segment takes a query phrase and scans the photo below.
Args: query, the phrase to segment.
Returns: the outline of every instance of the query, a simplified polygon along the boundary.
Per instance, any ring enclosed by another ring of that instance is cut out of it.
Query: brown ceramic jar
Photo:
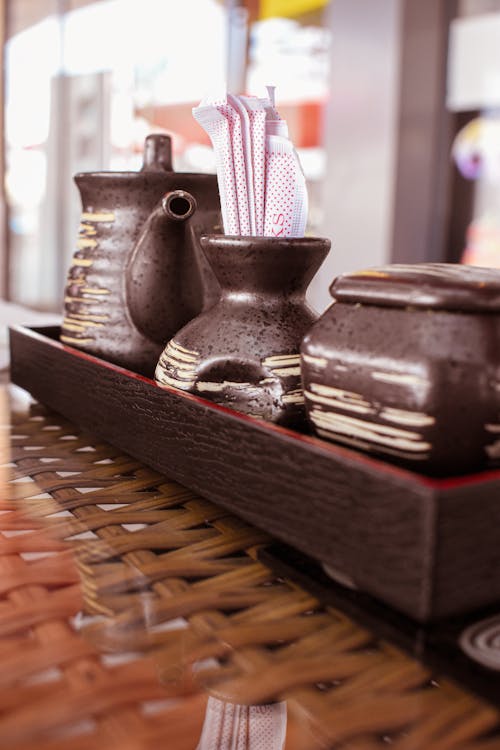
[[[412,266],[396,265],[339,276],[330,287],[334,302],[306,336],[301,349],[301,363],[306,407],[311,422],[319,436],[431,473],[459,473],[481,467],[500,458],[500,271],[448,264],[417,264]]]
[[[109,172],[77,174],[75,180],[82,199],[82,213],[77,247],[69,273],[65,294],[61,341],[144,375],[152,376],[158,358],[167,340],[185,323],[215,301],[218,295],[218,285],[199,246],[199,234],[220,229],[220,204],[215,175],[179,173],[172,171],[170,137],[162,135],[151,135],[146,139],[143,169],[139,172]]]
[[[317,317],[304,299],[307,286],[328,252],[330,241],[317,238],[276,239],[263,237],[208,236],[201,239],[202,247],[222,289],[218,303],[183,327],[168,344],[159,361],[155,376],[158,383],[194,393],[235,410],[288,426],[303,427],[305,422],[304,408],[300,377],[299,345],[304,335]]]

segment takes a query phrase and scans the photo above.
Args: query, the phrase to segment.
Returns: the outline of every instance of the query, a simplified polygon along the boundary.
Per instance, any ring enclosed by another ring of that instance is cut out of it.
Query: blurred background
[[[143,142],[149,132],[168,132],[173,138],[176,171],[216,171],[206,135],[191,116],[191,109],[207,94],[228,86],[230,91],[264,96],[266,83],[276,84],[278,109],[287,120],[308,181],[310,200],[309,232],[332,238],[333,251],[311,288],[311,299],[319,310],[328,305],[328,285],[338,272],[389,262],[458,261],[500,267],[500,0],[163,0],[2,0],[0,24],[4,62],[1,86],[3,197],[0,216],[0,299],[48,312],[60,310],[64,281],[74,247],[81,205],[71,175],[80,171],[139,169]]]

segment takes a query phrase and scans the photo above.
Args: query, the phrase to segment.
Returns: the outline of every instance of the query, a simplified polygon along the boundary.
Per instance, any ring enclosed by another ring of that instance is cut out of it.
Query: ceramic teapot
[[[138,172],[109,172],[76,174],[75,180],[81,196],[82,212],[77,247],[69,273],[64,298],[64,318],[61,333],[62,342],[147,376],[152,376],[159,356],[165,344],[177,330],[218,299],[219,285],[199,245],[200,234],[221,231],[220,202],[215,175],[179,173],[172,171],[170,137],[163,135],[151,135],[146,138],[143,168]]]

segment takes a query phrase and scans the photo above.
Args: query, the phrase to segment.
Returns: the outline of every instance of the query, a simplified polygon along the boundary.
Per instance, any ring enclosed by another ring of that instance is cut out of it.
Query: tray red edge
[[[42,341],[72,356],[80,358],[122,374],[130,378],[144,382],[153,387],[173,393],[178,396],[202,405],[206,408],[229,415],[234,419],[250,423],[260,429],[284,435],[293,440],[309,444],[327,453],[349,459],[349,461],[369,467],[376,472],[385,474],[418,484],[432,490],[443,491],[500,480],[500,469],[489,469],[464,475],[436,478],[423,475],[405,468],[399,467],[339,445],[277,425],[240,413],[221,405],[215,404],[199,396],[181,391],[170,386],[160,386],[152,379],[144,376],[78,349],[65,344],[48,334],[58,329],[54,326],[35,326],[11,325],[8,329]]]

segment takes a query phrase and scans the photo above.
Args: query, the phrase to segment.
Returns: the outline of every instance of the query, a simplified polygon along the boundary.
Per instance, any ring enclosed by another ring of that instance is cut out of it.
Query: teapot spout
[[[166,194],[147,220],[135,246],[126,270],[126,293],[128,310],[134,324],[143,335],[159,344],[165,344],[179,329],[205,309],[215,303],[219,296],[219,285],[201,249],[199,239],[208,226],[216,226],[219,221],[218,211],[201,211],[197,209],[197,201],[190,192],[182,190],[173,190]]]
[[[177,222],[185,221],[191,217],[196,210],[197,206],[196,200],[189,192],[181,190],[175,190],[166,194],[162,200],[161,205],[166,218]]]

